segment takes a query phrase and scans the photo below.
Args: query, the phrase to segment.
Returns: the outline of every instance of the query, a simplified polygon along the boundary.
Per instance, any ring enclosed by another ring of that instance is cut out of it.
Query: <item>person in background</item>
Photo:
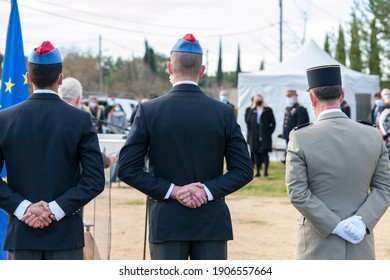
[[[297,258],[314,260],[347,259],[375,259],[374,228],[390,204],[390,171],[388,153],[378,129],[370,123],[365,122],[359,123],[348,118],[340,109],[340,104],[345,96],[342,87],[340,65],[325,65],[307,69],[310,101],[317,118],[315,122],[302,125],[291,131],[287,150],[286,173],[286,185],[291,203],[301,214],[298,225]]]
[[[379,117],[381,113],[384,109],[385,108],[384,103],[384,101],[382,97],[381,92],[378,92],[374,94],[374,106],[371,110],[370,115],[370,121],[378,127]]]
[[[49,41],[45,41],[31,52],[27,65],[28,71],[26,76],[33,88],[33,94],[25,101],[0,111],[0,170],[6,163],[7,175],[7,182],[0,180],[0,207],[9,214],[7,229],[3,249],[8,251],[8,260],[83,260],[84,232],[82,216],[80,209],[103,191],[105,183],[103,163],[96,132],[92,124],[90,114],[69,105],[58,97],[58,87],[62,84],[64,77],[62,70],[63,62],[61,54]]]
[[[233,104],[229,102],[229,98],[230,94],[228,90],[224,89],[219,92],[219,99],[220,101],[233,107],[234,110],[235,108],[234,104]]]
[[[380,131],[387,149],[388,150],[389,160],[390,158],[390,90],[388,89],[383,89],[381,92],[381,98],[384,102],[384,108],[380,115],[378,119],[378,125],[379,131]]]
[[[294,128],[301,125],[309,122],[309,118],[308,113],[306,108],[299,103],[298,99],[298,95],[296,90],[288,90],[286,95],[287,99],[288,106],[286,107],[284,117],[283,130],[281,138],[285,139],[287,147],[289,140],[289,134],[292,130]],[[285,164],[285,159],[281,161]]]
[[[91,97],[88,102],[88,105],[87,110],[92,116],[93,123],[97,133],[101,133],[103,132],[102,125],[103,127],[104,115],[104,107],[98,104],[98,102],[97,98],[93,97]]]
[[[384,99],[383,100],[384,96],[383,94],[383,98],[381,92],[379,92],[374,94],[374,106],[371,110],[370,115],[370,121],[377,126],[379,125],[379,118],[382,112],[385,108]]]
[[[250,130],[249,126],[250,126],[249,120],[250,122],[250,116],[252,112],[251,110],[255,109],[256,107],[256,103],[259,99],[262,100],[262,99],[261,95],[257,94],[257,95],[251,97],[251,105],[245,109],[245,122],[247,127],[247,131],[246,140],[248,144],[249,142]],[[250,152],[252,162],[254,167],[256,165],[255,160],[255,154],[251,153]],[[259,170],[261,170],[261,166],[260,164]],[[248,145],[249,147],[249,144]],[[249,149],[250,151],[250,148]]]
[[[343,100],[340,105],[340,108],[342,112],[346,114],[349,118],[351,117],[351,113],[349,104],[344,100]]]
[[[233,233],[230,214],[225,200],[226,196],[242,187],[253,179],[253,170],[246,143],[236,119],[233,108],[207,96],[198,86],[199,77],[206,71],[202,61],[203,52],[199,42],[192,34],[187,34],[173,46],[167,67],[173,87],[169,93],[139,105],[135,119],[125,144],[120,152],[118,177],[125,183],[141,191],[149,197],[148,210],[149,218],[149,245],[151,259],[210,260],[227,259],[227,241],[233,239]],[[144,169],[146,156],[152,161],[153,171],[149,172]],[[223,172],[226,163],[227,173]]]
[[[82,84],[76,79],[72,77],[66,77],[62,82],[58,90],[58,94],[62,100],[73,106],[82,110],[85,110],[81,102],[83,94]],[[113,155],[106,155],[103,151],[102,153],[103,161],[105,169],[113,165],[117,161],[117,157]]]
[[[118,104],[113,105],[108,115],[107,123],[111,124],[113,125],[109,126],[109,131],[114,134],[122,134],[126,131],[122,128],[127,128],[127,123],[126,114],[123,109],[121,105],[122,104],[116,103]]]
[[[104,120],[108,120],[108,115],[111,110],[115,104],[115,102],[114,98],[110,97],[108,98],[107,99],[106,106],[104,108]]]
[[[276,123],[272,109],[266,105],[262,97],[259,93],[254,99],[256,102],[256,107],[252,108],[247,112],[246,117],[246,122],[248,126],[248,142],[250,149],[251,154],[254,158],[255,165],[256,169],[255,177],[259,177],[262,164],[264,162],[264,177],[268,177],[269,154],[272,150],[272,134],[275,130]]]

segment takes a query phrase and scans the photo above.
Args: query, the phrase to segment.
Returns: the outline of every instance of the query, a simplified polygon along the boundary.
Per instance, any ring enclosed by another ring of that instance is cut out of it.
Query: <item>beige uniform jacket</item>
[[[373,229],[390,204],[390,174],[388,154],[382,138],[377,128],[353,121],[341,112],[328,112],[319,116],[314,123],[291,132],[287,150],[286,167],[286,184],[291,202],[302,215],[299,221],[297,252],[298,259],[375,259],[375,254]],[[339,221],[354,215],[361,216],[370,233],[366,235],[361,243],[354,245],[332,233]]]

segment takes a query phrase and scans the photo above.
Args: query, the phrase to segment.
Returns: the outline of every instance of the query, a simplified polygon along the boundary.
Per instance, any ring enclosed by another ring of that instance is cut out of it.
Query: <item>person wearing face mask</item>
[[[384,102],[383,100],[380,92],[378,92],[374,94],[374,106],[371,111],[370,116],[370,121],[377,126],[378,126],[379,118],[380,115],[384,109]]]
[[[235,112],[235,108],[234,104],[230,103],[229,100],[229,91],[224,89],[225,90],[221,90],[219,94],[219,99],[221,102],[226,104],[232,106]],[[236,112],[235,113],[236,115]]]
[[[108,115],[115,104],[115,102],[114,98],[108,98],[107,101],[107,103],[105,107],[104,108],[104,119],[106,120],[108,119]]]
[[[108,123],[113,124],[113,125],[109,127],[109,129],[110,133],[117,134],[121,134],[125,132],[125,130],[121,128],[126,128],[127,126],[126,114],[120,104],[115,104],[112,108],[108,114]]]
[[[256,104],[257,100],[262,98],[260,94],[251,97],[251,104],[250,106],[246,108],[245,115],[245,120],[247,128],[247,132],[246,139],[247,143],[249,143],[250,131],[250,122],[251,110],[256,108]],[[255,156],[252,152],[251,154],[251,159],[254,166],[255,166]],[[260,165],[260,169],[261,171],[261,167]]]
[[[97,98],[93,97],[89,99],[87,110],[92,115],[93,119],[93,123],[97,133],[102,133],[102,122],[100,121],[104,121],[104,110],[102,106],[98,105],[98,101]]]
[[[309,118],[308,114],[307,109],[298,102],[298,95],[296,90],[288,90],[286,96],[288,105],[285,110],[282,137],[286,142],[287,147],[289,140],[289,134],[293,128],[298,126],[309,122]],[[281,161],[285,164],[285,159]]]
[[[255,99],[255,107],[249,109],[246,114],[246,121],[248,129],[248,136],[247,138],[253,160],[255,171],[256,169],[255,177],[260,177],[260,170],[263,163],[264,163],[264,176],[267,177],[268,175],[269,157],[268,153],[272,151],[272,133],[274,132],[276,124],[275,118],[272,109],[265,104],[262,95],[256,95]]]

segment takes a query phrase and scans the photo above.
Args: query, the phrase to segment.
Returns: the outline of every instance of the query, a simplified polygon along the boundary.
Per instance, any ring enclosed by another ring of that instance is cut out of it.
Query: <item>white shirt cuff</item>
[[[53,201],[49,203],[49,208],[52,213],[53,213],[57,221],[61,220],[66,214],[65,213],[60,207],[57,203],[56,201]]]
[[[22,218],[22,217],[26,211],[27,207],[33,203],[27,200],[23,200],[16,209],[14,213],[14,214],[20,221]]]
[[[207,195],[208,199],[208,201],[210,201],[214,200],[213,196],[209,190],[206,185],[202,184]]]
[[[175,184],[171,183],[170,187],[167,192],[164,198],[165,200],[168,199],[169,199],[171,193],[172,193],[174,185]]]

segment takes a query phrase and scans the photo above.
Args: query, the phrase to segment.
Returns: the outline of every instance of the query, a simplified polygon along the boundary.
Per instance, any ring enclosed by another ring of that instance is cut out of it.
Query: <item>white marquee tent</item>
[[[274,145],[279,142],[277,136],[282,133],[285,108],[287,106],[286,99],[286,90],[293,89],[297,90],[299,102],[308,109],[310,121],[314,121],[316,117],[312,111],[309,97],[307,91],[307,86],[306,69],[312,67],[323,65],[341,65],[341,71],[343,87],[345,92],[345,99],[351,108],[351,119],[368,119],[368,114],[373,102],[371,97],[375,93],[380,91],[380,76],[364,74],[350,69],[342,65],[323,50],[311,39],[291,58],[265,70],[249,73],[240,73],[238,79],[238,121],[245,137],[247,130],[244,117],[245,110],[251,103],[250,98],[257,94],[261,94],[266,104],[273,109],[276,121],[276,129],[273,135]]]

